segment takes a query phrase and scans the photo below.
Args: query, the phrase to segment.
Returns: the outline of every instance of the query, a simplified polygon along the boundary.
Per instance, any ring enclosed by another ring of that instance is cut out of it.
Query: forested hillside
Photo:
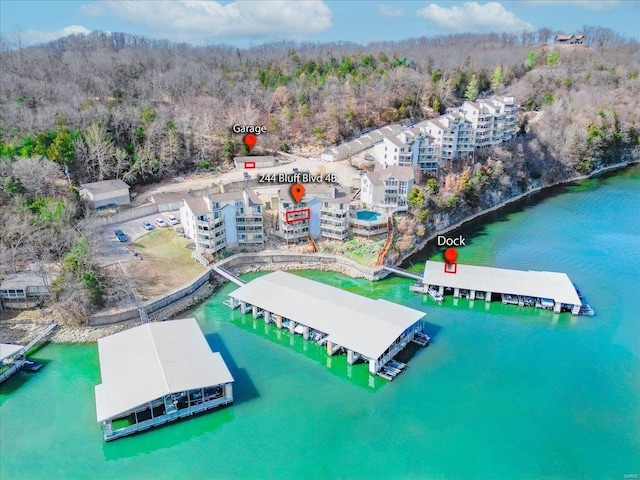
[[[107,271],[96,266],[95,239],[78,205],[77,191],[67,185],[120,177],[133,185],[155,181],[179,173],[216,168],[242,151],[241,136],[230,133],[231,124],[266,125],[269,132],[260,138],[259,149],[272,152],[280,150],[317,155],[322,149],[374,127],[393,122],[412,122],[435,116],[467,99],[498,94],[512,94],[521,105],[520,134],[516,140],[470,159],[445,166],[439,178],[426,179],[410,196],[412,211],[399,230],[404,236],[397,254],[411,248],[416,239],[475,212],[535,187],[547,185],[619,160],[625,152],[637,151],[640,143],[640,47],[638,42],[622,39],[606,28],[585,28],[588,46],[556,46],[549,44],[554,34],[545,28],[535,33],[445,36],[363,46],[349,43],[315,44],[274,43],[243,50],[224,46],[194,47],[121,34],[94,33],[88,36],[72,36],[39,47],[19,48],[3,39],[0,55],[0,274],[10,272],[30,261],[58,263],[63,270],[54,290],[64,310],[79,318],[125,294]]]
[[[538,46],[553,37],[549,30],[519,35],[462,35],[361,46],[347,43],[321,44],[276,43],[245,50],[228,47],[195,47],[171,44],[123,34],[101,34],[68,37],[43,46],[24,49],[4,49],[0,57],[1,157],[41,156],[67,166],[77,183],[118,177],[132,183],[146,182],[199,166],[212,167],[240,152],[240,137],[230,135],[229,128],[234,123],[267,125],[269,131],[259,146],[272,150],[306,147],[320,149],[381,124],[434,116],[468,97],[506,92],[515,94],[525,108],[545,112],[535,131],[546,154],[570,155],[573,163],[588,167],[590,159],[598,156],[591,142],[607,141],[613,125],[623,144],[637,134],[638,112],[629,100],[638,89],[639,44],[621,39],[607,29],[587,29],[591,47],[555,48]]]

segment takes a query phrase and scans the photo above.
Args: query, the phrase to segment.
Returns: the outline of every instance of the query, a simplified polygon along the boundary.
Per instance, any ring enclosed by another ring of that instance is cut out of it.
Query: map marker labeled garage
[[[290,192],[291,192],[291,195],[296,202],[296,203],[300,203],[301,199],[303,198],[305,193],[305,189],[303,185],[299,183],[295,183],[297,184],[292,185]]]
[[[250,152],[253,148],[257,142],[257,136],[252,133],[251,133],[244,135],[243,141],[247,147],[249,151]]]

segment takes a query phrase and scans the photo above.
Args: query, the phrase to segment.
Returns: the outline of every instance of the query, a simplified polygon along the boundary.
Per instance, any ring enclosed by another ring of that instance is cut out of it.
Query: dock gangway
[[[211,266],[212,270],[224,278],[238,285],[238,286],[242,286],[246,283],[238,277],[227,270],[221,267],[217,266]]]
[[[421,282],[424,278],[420,275],[401,268],[390,266],[382,266],[383,269],[393,274],[407,278],[413,279]]]
[[[58,326],[57,323],[54,322],[50,324],[43,330],[30,342],[22,349],[17,353],[18,356],[26,354],[30,349],[47,336]]]

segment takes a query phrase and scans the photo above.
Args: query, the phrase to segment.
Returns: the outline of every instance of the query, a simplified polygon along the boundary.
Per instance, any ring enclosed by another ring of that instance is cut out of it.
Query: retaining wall
[[[146,309],[148,315],[195,292],[201,286],[209,280],[211,272],[208,268],[207,270],[194,279],[193,281],[183,286],[145,302],[141,305]],[[89,322],[89,326],[99,326],[108,325],[138,318],[139,317],[137,307],[133,306],[131,307],[115,310],[111,310],[104,312],[100,312],[90,317]]]
[[[268,251],[256,253],[242,253],[231,256],[214,265],[229,270],[239,266],[252,265],[266,265],[276,263],[299,263],[304,268],[322,268],[333,271],[344,272],[352,276],[374,281],[384,277],[389,273],[380,268],[371,268],[337,255],[321,254],[290,253],[277,251]],[[208,269],[191,282],[172,291],[143,303],[143,308],[150,314],[192,294],[201,286],[209,280],[212,271]],[[139,318],[137,307],[131,307],[100,312],[90,317],[89,326],[104,326]]]
[[[363,278],[374,281],[382,278],[388,274],[383,269],[364,266],[354,261],[338,255],[302,253],[274,251],[267,251],[256,253],[243,253],[234,255],[223,260],[214,265],[231,271],[235,267],[246,265],[259,265],[278,263],[285,263],[320,264],[329,270],[334,270],[331,266],[339,266],[344,268],[334,268],[338,271],[348,270],[351,276]]]
[[[157,213],[159,211],[157,203],[150,203],[137,207],[121,211],[112,215],[106,216],[95,216],[95,222],[100,225],[104,225],[123,222],[140,218]]]

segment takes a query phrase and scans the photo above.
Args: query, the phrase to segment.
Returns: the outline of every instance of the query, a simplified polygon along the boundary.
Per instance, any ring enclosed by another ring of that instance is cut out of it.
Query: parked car
[[[148,221],[144,221],[146,222],[143,222],[143,227],[147,230],[153,230],[154,228]]]
[[[168,215],[167,217],[168,221],[171,225],[176,225],[180,223],[180,222],[176,217],[172,215]]]
[[[117,238],[120,242],[126,242],[128,239],[127,235],[121,230],[116,230],[114,233]]]
[[[167,227],[167,223],[161,218],[157,218],[155,221],[156,224],[160,227]]]

